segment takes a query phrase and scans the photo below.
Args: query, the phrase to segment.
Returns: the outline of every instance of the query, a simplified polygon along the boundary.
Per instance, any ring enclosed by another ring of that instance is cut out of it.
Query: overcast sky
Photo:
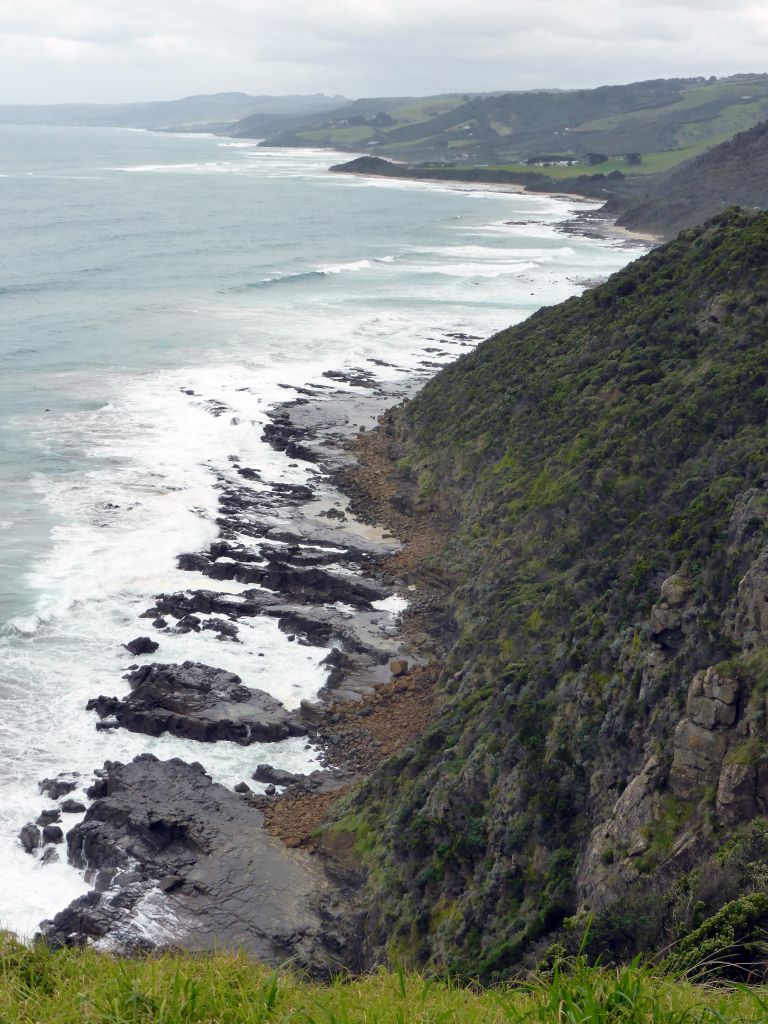
[[[705,75],[768,70],[768,0],[413,0],[52,0],[0,0],[0,104],[167,99],[200,92],[237,91],[274,94],[304,92],[342,93],[350,97],[546,87],[578,87],[662,77]]]

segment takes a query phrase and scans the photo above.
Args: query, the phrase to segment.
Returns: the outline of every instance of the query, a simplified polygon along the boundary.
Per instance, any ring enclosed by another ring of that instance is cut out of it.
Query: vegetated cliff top
[[[647,154],[634,170],[662,169],[763,119],[768,115],[768,75],[738,75],[727,78],[662,79],[581,90],[513,92],[480,95],[454,94],[433,97],[364,99],[324,114],[286,123],[282,130],[276,121],[265,144],[284,146],[326,146],[358,153],[362,150],[410,162],[436,161],[469,165],[501,165],[528,159],[556,161],[570,157],[593,164],[600,155],[620,158],[631,153]],[[238,136],[263,137],[263,125],[233,125],[231,133]]]
[[[619,199],[608,208],[619,211],[618,223],[629,228],[659,232],[669,237],[684,228],[690,227],[716,215],[729,206],[734,205],[764,209],[768,207],[768,122],[763,122],[710,149],[671,172],[649,178],[645,194],[627,199]]]
[[[389,957],[488,978],[536,960],[552,942],[578,948],[591,913],[588,950],[610,958],[661,948],[684,936],[686,965],[717,948],[727,971],[751,953],[768,850],[768,736],[765,694],[768,671],[768,216],[733,209],[638,260],[596,288],[503,331],[440,373],[388,425],[402,478],[401,503],[453,517],[456,532],[431,568],[452,584],[443,616],[453,623],[455,641],[445,655],[445,709],[424,736],[370,779],[329,830],[329,843],[356,850],[365,879],[366,945],[371,962]]]

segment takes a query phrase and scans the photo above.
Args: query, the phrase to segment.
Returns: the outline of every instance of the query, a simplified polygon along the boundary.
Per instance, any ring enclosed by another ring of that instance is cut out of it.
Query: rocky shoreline
[[[403,627],[395,595],[410,576],[402,542],[407,520],[388,502],[386,461],[377,452],[373,428],[389,407],[410,396],[439,367],[479,339],[447,335],[425,352],[419,369],[394,384],[378,379],[375,366],[325,372],[328,383],[293,388],[298,396],[272,409],[261,439],[290,458],[312,464],[306,484],[265,483],[259,470],[229,458],[243,485],[219,478],[218,539],[205,551],[181,554],[178,568],[190,572],[190,589],[160,594],[141,616],[152,627],[123,646],[140,661],[126,671],[127,696],[95,695],[88,703],[97,730],[126,729],[153,737],[166,733],[207,744],[225,740],[245,746],[302,735],[317,752],[322,769],[299,776],[262,763],[232,791],[212,781],[201,764],[143,754],[128,764],[106,761],[87,790],[90,805],[61,799],[85,782],[63,774],[40,784],[41,792],[60,802],[23,827],[19,839],[28,853],[50,862],[64,842],[68,861],[82,872],[93,889],[40,927],[40,936],[55,947],[93,942],[118,953],[178,946],[194,949],[240,948],[275,965],[288,959],[314,974],[356,965],[354,898],[343,878],[317,855],[313,834],[337,798],[425,727],[435,711],[435,670],[423,664],[431,647],[422,633]],[[221,643],[239,643],[240,622],[255,616],[273,617],[290,642],[325,650],[326,681],[316,696],[292,710],[231,672],[200,662],[162,663],[163,635],[210,630]],[[207,588],[205,580],[231,581],[244,587],[236,594]],[[85,816],[64,835],[60,811],[76,810]]]

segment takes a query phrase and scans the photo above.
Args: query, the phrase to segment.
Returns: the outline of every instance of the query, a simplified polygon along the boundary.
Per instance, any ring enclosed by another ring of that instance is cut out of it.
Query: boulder
[[[389,669],[392,675],[396,677],[403,676],[408,672],[409,664],[406,659],[398,658],[389,661]]]
[[[257,781],[282,786],[290,786],[307,781],[308,777],[307,775],[292,772],[276,768],[268,764],[259,764],[251,777]]]
[[[223,640],[230,640],[238,642],[238,628],[236,624],[223,619],[216,619],[210,618],[202,621],[202,629],[214,631],[219,634],[218,639]]]
[[[663,581],[661,588],[660,595],[663,602],[666,602],[669,607],[674,608],[679,607],[685,604],[691,592],[691,582],[685,577],[678,574],[674,574]]]
[[[159,644],[151,639],[150,637],[140,636],[123,645],[128,652],[134,656],[137,656],[149,653],[154,653],[159,648]]]
[[[36,824],[42,826],[51,824],[61,821],[61,812],[59,808],[48,809],[43,810],[36,820]]]
[[[61,810],[66,813],[80,813],[85,812],[86,808],[82,802],[75,799],[70,798],[61,802]]]
[[[688,690],[687,703],[687,713],[692,722],[710,730],[720,726],[727,727],[735,724],[737,713],[737,699],[739,691],[739,684],[737,680],[719,674],[715,668],[711,667],[705,671],[697,672]]]
[[[199,616],[192,614],[188,614],[180,618],[174,628],[174,632],[181,634],[185,634],[192,631],[196,632],[200,632],[202,625],[202,621]]]
[[[40,792],[47,795],[53,799],[58,799],[62,796],[71,792],[78,786],[78,778],[73,774],[62,773],[54,778],[43,779],[38,785]]]
[[[31,853],[41,845],[42,838],[40,829],[33,823],[27,823],[22,828],[19,834],[19,839],[23,848],[27,853]]]
[[[64,834],[60,826],[53,824],[43,826],[42,835],[42,841],[46,844],[51,843],[55,844],[63,842]]]

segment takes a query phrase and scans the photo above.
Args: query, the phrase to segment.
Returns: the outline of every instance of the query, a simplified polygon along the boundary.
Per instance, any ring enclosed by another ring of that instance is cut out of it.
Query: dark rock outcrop
[[[85,811],[86,807],[82,802],[71,798],[62,801],[60,806],[62,811],[66,813],[81,813]]]
[[[305,774],[295,773],[274,767],[268,764],[259,764],[251,777],[260,782],[283,786],[289,786],[304,782],[309,778]]]
[[[54,778],[47,778],[42,780],[38,785],[40,792],[47,795],[53,799],[58,799],[76,789],[78,784],[78,779],[73,774],[61,773]]]
[[[42,811],[36,820],[36,824],[42,826],[59,822],[61,819],[61,812],[59,808],[51,808]]]
[[[278,701],[265,692],[246,688],[238,675],[194,662],[185,662],[180,665],[151,664],[126,674],[133,691],[123,699],[99,697],[89,701],[87,707],[102,716],[114,716],[118,724],[132,731],[157,736],[165,732],[204,742],[230,740],[243,744],[279,740],[306,733],[306,728]]]
[[[69,859],[75,866],[86,869],[96,889],[41,926],[42,934],[54,946],[83,944],[88,938],[109,938],[111,948],[126,950],[147,946],[140,929],[134,926],[138,906],[151,906],[158,933],[168,936],[165,944],[194,949],[239,949],[275,965],[290,959],[303,968],[319,974],[328,971],[343,941],[332,924],[338,909],[331,904],[328,883],[316,862],[300,851],[291,851],[262,829],[262,814],[242,798],[213,783],[200,765],[174,760],[163,762],[144,754],[127,765],[106,764],[106,793],[92,804],[84,820],[67,834]]]
[[[19,839],[24,849],[27,853],[31,853],[41,845],[41,830],[33,823],[27,823],[22,828],[19,835]]]
[[[140,636],[130,641],[124,645],[125,649],[134,656],[137,656],[148,653],[153,653],[158,649],[159,645],[156,641],[153,641],[150,637]]]
[[[42,832],[42,842],[46,844],[50,843],[55,844],[63,842],[64,836],[62,828],[59,825],[51,824],[43,827]]]

